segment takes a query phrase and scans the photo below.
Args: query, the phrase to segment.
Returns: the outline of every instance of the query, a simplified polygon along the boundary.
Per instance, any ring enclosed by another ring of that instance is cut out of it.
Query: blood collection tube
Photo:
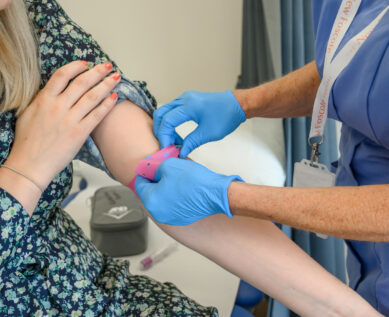
[[[161,261],[174,251],[178,246],[178,242],[173,242],[175,243],[172,243],[166,247],[148,256],[142,260],[140,262],[140,269],[142,270],[146,270],[156,263]]]

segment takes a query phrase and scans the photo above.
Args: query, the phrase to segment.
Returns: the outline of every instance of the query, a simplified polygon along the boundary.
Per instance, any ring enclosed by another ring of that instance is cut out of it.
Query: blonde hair
[[[40,81],[40,69],[38,55],[38,48],[37,41],[28,17],[26,8],[23,0],[12,0],[8,7],[0,11],[0,108],[0,112],[16,109],[16,115],[21,114],[31,102],[39,89]]]

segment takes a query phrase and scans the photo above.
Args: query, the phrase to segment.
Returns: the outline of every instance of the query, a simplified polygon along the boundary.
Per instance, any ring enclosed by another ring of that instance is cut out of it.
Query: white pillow
[[[285,158],[283,128],[281,119],[274,119],[254,118],[247,121],[231,134],[220,141],[208,143],[193,151],[189,156],[194,160],[204,165],[208,168],[216,172],[224,174],[238,174],[248,183],[263,185],[278,186],[283,186],[285,179]],[[197,125],[193,122],[189,122],[178,127],[177,131],[181,136],[185,136],[191,132]]]

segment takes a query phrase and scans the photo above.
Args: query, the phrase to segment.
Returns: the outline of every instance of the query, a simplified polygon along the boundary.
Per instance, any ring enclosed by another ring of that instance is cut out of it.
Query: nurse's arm
[[[182,243],[211,259],[226,269],[252,284],[283,303],[302,316],[380,316],[370,305],[348,287],[326,271],[283,234],[278,228],[268,221],[243,217],[229,218],[223,215],[214,215],[185,227],[162,225],[158,225],[167,233]],[[105,163],[115,178],[126,186],[134,176],[134,168],[138,161],[159,149],[159,145],[152,133],[152,121],[143,110],[127,101],[117,105],[94,131],[92,135],[104,158]]]
[[[389,241],[389,185],[377,185],[353,187],[302,188],[281,188],[253,185],[235,182],[229,186],[228,195],[232,214],[258,218],[277,222],[297,228],[353,240],[380,241]]]
[[[234,94],[245,113],[247,118],[257,117],[278,118],[305,116],[311,116],[315,97],[321,81],[315,62],[311,62],[303,67],[279,79],[266,83],[254,88],[241,90],[236,90]]]

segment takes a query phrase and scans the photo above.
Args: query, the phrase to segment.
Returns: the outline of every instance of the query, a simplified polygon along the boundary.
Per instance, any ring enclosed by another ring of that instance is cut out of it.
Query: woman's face
[[[0,10],[2,10],[6,8],[12,0],[0,0]]]

